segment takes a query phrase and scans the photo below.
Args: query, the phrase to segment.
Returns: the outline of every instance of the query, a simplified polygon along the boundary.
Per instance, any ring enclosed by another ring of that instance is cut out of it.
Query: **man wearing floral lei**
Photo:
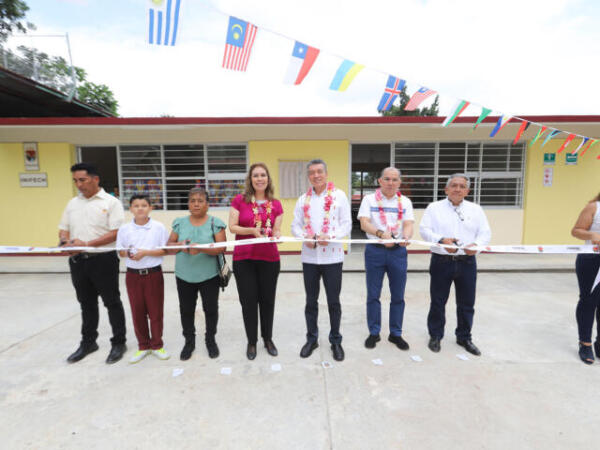
[[[409,350],[409,345],[402,337],[402,328],[405,305],[404,296],[407,274],[407,241],[395,243],[377,243],[377,239],[402,239],[407,240],[412,238],[414,222],[412,201],[400,193],[401,173],[397,168],[389,167],[383,170],[378,180],[380,187],[376,192],[365,196],[362,200],[358,215],[362,230],[366,233],[367,238],[373,240],[373,244],[367,244],[364,254],[367,286],[367,322],[369,333],[364,345],[371,350],[380,341],[381,319],[381,308],[380,297],[384,276],[387,272],[391,294],[391,301],[389,315],[389,340],[402,350]]]
[[[318,346],[318,299],[320,287],[320,280],[322,276],[327,299],[330,322],[329,338],[334,359],[341,362],[344,358],[344,351],[341,345],[342,337],[340,333],[341,309],[339,295],[341,290],[342,270],[344,255],[343,245],[339,243],[329,243],[326,239],[342,239],[350,234],[352,225],[349,202],[344,192],[338,189],[328,180],[327,165],[322,159],[314,159],[307,164],[307,172],[311,188],[299,198],[295,207],[291,233],[295,236],[314,240],[303,243],[301,256],[306,297],[305,316],[307,327],[307,341],[301,350],[300,356],[304,358],[309,357]]]

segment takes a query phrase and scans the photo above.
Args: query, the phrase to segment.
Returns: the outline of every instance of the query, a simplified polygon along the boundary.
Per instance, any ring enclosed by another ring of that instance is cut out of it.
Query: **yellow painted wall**
[[[581,242],[571,236],[570,232],[580,212],[588,201],[595,197],[600,191],[600,161],[595,158],[595,153],[587,152],[583,158],[579,157],[576,165],[565,165],[565,155],[568,151],[572,151],[579,143],[579,139],[569,145],[566,151],[556,155],[556,161],[554,165],[544,166],[543,159],[544,153],[555,153],[565,140],[559,139],[552,139],[542,149],[540,141],[527,150],[524,199],[523,244],[565,244]],[[543,187],[543,172],[545,167],[552,167],[554,170],[552,187]]]
[[[275,195],[279,198],[278,190],[279,184],[279,160],[300,160],[307,161],[318,158],[322,159],[327,163],[329,179],[339,188],[348,194],[349,184],[349,142],[344,140],[330,140],[326,141],[249,141],[248,146],[249,165],[256,162],[263,162],[269,167],[269,171],[273,180],[275,189]],[[281,199],[284,212],[282,235],[291,235],[291,225],[293,218],[293,213],[297,198],[292,199]],[[297,251],[301,248],[300,244],[287,243],[280,245],[280,251]]]
[[[75,146],[65,143],[38,143],[40,170],[26,173],[47,173],[48,187],[20,187],[19,173],[25,173],[23,147],[22,143],[0,143],[0,202],[3,218],[0,222],[0,245],[18,245],[55,246],[58,241],[58,223],[68,200],[74,196],[75,192],[69,169],[75,160]]]

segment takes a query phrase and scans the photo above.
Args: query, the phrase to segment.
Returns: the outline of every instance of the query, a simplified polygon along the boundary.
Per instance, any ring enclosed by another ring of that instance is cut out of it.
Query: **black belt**
[[[75,263],[76,263],[82,260],[86,260],[94,258],[103,255],[112,254],[110,253],[115,253],[115,251],[110,251],[106,252],[97,252],[91,253],[85,252],[81,252],[74,255],[70,256],[70,259]],[[68,251],[68,247],[67,249],[64,251]]]
[[[432,256],[434,256],[443,260],[448,261],[465,261],[475,257],[473,256],[475,255],[441,255],[436,253],[432,253]]]
[[[383,248],[387,250],[393,250],[399,247],[401,246],[399,244],[395,244],[391,247],[387,247],[386,245],[382,244],[372,243],[374,244],[368,244],[379,248]]]
[[[126,272],[133,273],[140,275],[148,275],[149,273],[158,272],[162,270],[161,265],[160,265],[153,267],[149,268],[137,269],[128,267]]]

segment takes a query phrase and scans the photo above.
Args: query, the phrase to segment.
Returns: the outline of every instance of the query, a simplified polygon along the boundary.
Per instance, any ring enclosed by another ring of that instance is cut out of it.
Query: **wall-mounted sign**
[[[548,168],[544,168],[543,181],[543,185],[544,187],[548,187],[552,186],[553,178],[553,168],[551,167],[546,167]]]
[[[566,156],[565,161],[566,165],[575,165],[577,164],[578,154],[576,154],[566,153]]]
[[[36,171],[40,170],[39,163],[39,156],[38,152],[37,143],[24,143],[23,146],[24,153],[25,171]]]
[[[556,154],[554,153],[544,153],[544,165],[554,165],[555,163]]]
[[[47,173],[34,173],[36,174],[28,173],[19,173],[20,187],[48,187],[47,177]]]

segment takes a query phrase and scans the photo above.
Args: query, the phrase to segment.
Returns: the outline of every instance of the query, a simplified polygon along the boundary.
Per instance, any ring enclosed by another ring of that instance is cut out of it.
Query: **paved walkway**
[[[80,325],[79,310],[67,273],[0,274],[0,447],[8,449],[33,448],[123,448],[378,449],[397,448],[418,449],[595,448],[600,410],[600,364],[585,366],[577,358],[574,310],[578,295],[572,260],[544,255],[513,257],[503,268],[561,270],[553,273],[488,272],[479,274],[474,339],[484,355],[461,360],[456,356],[465,352],[454,343],[454,298],[449,299],[446,335],[439,355],[427,350],[428,274],[414,271],[408,277],[404,337],[412,347],[405,353],[386,341],[387,323],[376,350],[365,350],[364,273],[345,273],[342,292],[344,345],[347,357],[343,363],[333,362],[327,341],[328,322],[326,303],[320,298],[320,348],[306,361],[297,355],[304,341],[303,290],[300,273],[283,273],[279,280],[274,337],[281,356],[272,359],[261,346],[256,361],[247,361],[241,312],[234,284],[221,296],[218,340],[222,356],[210,361],[200,339],[192,359],[183,363],[177,358],[183,342],[173,274],[166,275],[165,346],[174,356],[166,362],[150,357],[133,366],[124,361],[106,366],[110,334],[105,309],[101,307],[99,351],[71,366],[64,359],[77,347]],[[58,258],[0,258],[0,270],[16,272],[67,263]],[[136,346],[124,293],[128,325],[128,360]],[[501,260],[488,261],[486,255],[480,257],[480,267],[502,268]],[[426,255],[410,255],[411,262],[426,268]],[[198,308],[196,322],[199,334],[203,333],[203,312]],[[389,293],[383,290],[384,318],[388,312]],[[231,368],[231,375],[221,375],[222,368]],[[347,264],[360,264],[360,254]],[[174,378],[173,370],[184,369],[182,374]],[[418,354],[424,361],[414,363],[413,356]],[[331,368],[323,368],[322,361],[331,362]],[[281,364],[281,371],[272,370],[275,363]]]

